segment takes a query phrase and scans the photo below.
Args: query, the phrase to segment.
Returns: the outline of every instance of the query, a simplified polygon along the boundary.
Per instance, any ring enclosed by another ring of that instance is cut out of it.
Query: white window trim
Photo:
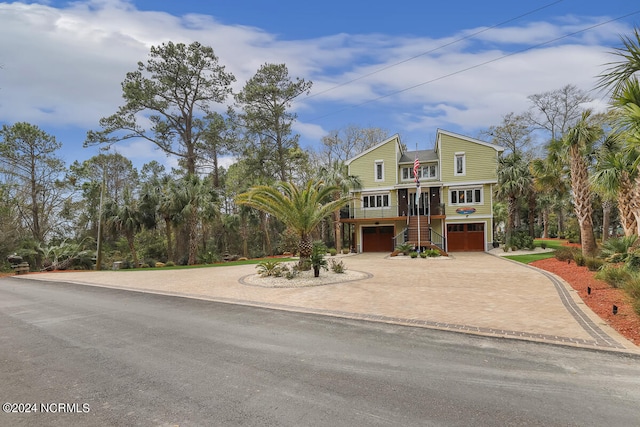
[[[387,192],[382,193],[378,192],[376,193],[370,193],[362,194],[361,197],[360,201],[362,209],[391,209],[391,193]],[[387,196],[388,205],[386,206],[369,206],[365,207],[364,204],[364,198],[366,197],[367,198],[372,196],[374,197],[379,196]]]
[[[411,182],[415,180],[411,175],[411,171],[413,170],[413,166],[402,166],[400,174],[401,174],[401,181],[406,182]],[[439,171],[437,163],[426,163],[419,166],[422,168],[430,168],[431,166],[435,166],[435,176],[431,177],[427,177],[421,176],[420,179],[422,181],[431,181],[438,180]],[[405,169],[409,169],[409,178],[404,178],[403,174]]]
[[[454,172],[454,176],[465,176],[466,174],[466,156],[465,152],[456,152],[454,155],[454,163],[453,167]],[[457,161],[460,156],[462,159],[462,173],[458,173],[457,166]]]
[[[374,182],[384,182],[385,180],[385,173],[384,160],[375,160],[374,165]],[[382,171],[382,177],[383,178],[379,179],[377,173],[378,165],[381,165]]]
[[[481,186],[476,186],[472,187],[463,187],[449,188],[448,193],[448,204],[451,206],[461,206],[484,205],[484,188]],[[463,191],[467,191],[470,190],[475,191],[480,189],[480,201],[476,202],[467,202],[466,199],[464,203],[457,202],[455,203],[451,202],[451,193],[455,191],[456,192]]]

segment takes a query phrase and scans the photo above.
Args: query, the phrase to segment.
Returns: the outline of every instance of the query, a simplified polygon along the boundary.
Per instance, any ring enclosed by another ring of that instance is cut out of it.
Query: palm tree
[[[313,247],[311,234],[320,222],[332,213],[348,203],[350,197],[342,196],[336,199],[332,196],[341,189],[336,186],[327,185],[322,181],[309,180],[304,187],[299,187],[292,183],[286,182],[279,182],[272,186],[266,186],[262,185],[250,188],[247,192],[240,194],[236,197],[236,202],[241,205],[246,205],[257,209],[278,218],[286,226],[297,232],[300,240],[298,245],[301,261],[310,257]]]
[[[124,234],[130,250],[133,261],[134,267],[138,267],[138,259],[134,241],[135,235],[140,229],[142,224],[140,216],[140,212],[137,205],[137,201],[133,198],[128,187],[124,190],[122,204],[118,205],[112,201],[106,205],[104,214],[107,225],[116,231]]]
[[[201,219],[210,219],[212,215],[215,215],[215,211],[207,208],[213,205],[217,198],[212,187],[207,185],[207,180],[200,179],[197,175],[188,175],[182,182],[178,192],[178,196],[181,216],[186,219],[189,233],[188,240],[188,265],[192,265],[196,264],[196,260],[198,247],[198,226]]]
[[[570,168],[571,185],[574,209],[580,228],[582,251],[586,256],[594,256],[597,248],[593,228],[593,221],[592,216],[593,210],[592,203],[593,195],[589,180],[589,166],[588,159],[593,153],[593,147],[602,134],[602,128],[590,122],[591,110],[586,110],[583,114],[580,121],[566,133],[563,139],[563,145],[567,151]]]
[[[640,71],[640,30],[635,27],[632,37],[622,37],[623,47],[616,48],[613,53],[621,59],[616,62],[612,62],[606,73],[600,75],[599,87],[611,90],[612,94],[612,104],[618,114],[620,131],[626,134],[629,147],[640,145],[640,86],[637,75]],[[635,184],[631,196],[631,203],[638,229],[640,235],[640,174],[636,172]],[[640,164],[636,164],[639,169]]]
[[[640,31],[635,27],[633,36],[629,37],[622,36],[621,40],[624,47],[616,48],[613,53],[621,58],[620,61],[609,63],[610,66],[604,74],[600,75],[599,88],[606,88],[612,90],[613,98],[618,97],[624,90],[626,83],[635,78],[634,75],[640,71]]]
[[[361,180],[356,176],[348,174],[348,166],[342,161],[335,161],[328,167],[321,168],[320,173],[320,177],[328,184],[340,188],[333,195],[333,200],[348,196],[350,190],[356,190],[362,187]],[[340,218],[340,209],[338,208],[333,213],[334,236],[336,249],[339,253],[342,249],[342,238]]]
[[[532,188],[532,179],[527,162],[517,153],[512,153],[508,155],[500,158],[497,172],[498,182],[496,189],[496,196],[498,200],[505,201],[507,206],[506,244],[510,246],[511,236],[515,226],[515,222],[519,201],[522,197],[530,192]]]
[[[624,149],[618,141],[614,141],[612,144],[604,143],[597,160],[595,173],[591,177],[591,183],[604,200],[613,199],[617,202],[620,220],[625,236],[629,236],[637,232],[637,220],[634,214],[633,205],[633,182],[637,174],[636,162],[640,159],[640,154],[634,149]]]

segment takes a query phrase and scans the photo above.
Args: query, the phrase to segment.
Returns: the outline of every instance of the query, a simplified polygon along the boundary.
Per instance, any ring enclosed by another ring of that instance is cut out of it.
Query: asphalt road
[[[0,402],[12,404],[0,416],[0,425],[59,426],[276,426],[604,426],[633,426],[640,418],[640,360],[637,356],[465,335],[448,332],[347,320],[119,290],[6,278],[0,280]]]

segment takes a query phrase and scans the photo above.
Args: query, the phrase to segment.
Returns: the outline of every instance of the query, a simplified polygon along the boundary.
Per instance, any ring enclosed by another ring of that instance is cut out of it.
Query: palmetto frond
[[[333,212],[348,203],[349,197],[341,195],[337,199],[334,195],[340,191],[339,187],[325,184],[322,180],[315,181],[311,180],[304,187],[299,187],[292,183],[286,182],[280,182],[272,186],[256,186],[237,196],[236,200],[238,204],[250,206],[274,216],[299,234],[301,241],[301,248],[305,251],[300,256],[307,256],[307,244],[309,240],[309,235],[321,221]]]

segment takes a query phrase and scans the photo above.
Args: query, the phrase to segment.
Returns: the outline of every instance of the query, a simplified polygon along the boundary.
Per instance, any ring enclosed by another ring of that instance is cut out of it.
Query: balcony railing
[[[341,210],[341,219],[368,219],[387,218],[413,216],[419,214],[424,216],[431,215],[445,215],[445,209],[444,204],[439,204],[431,206],[431,212],[425,207],[407,206],[403,206],[402,209],[398,206],[393,206],[369,208],[359,208],[349,207]]]

